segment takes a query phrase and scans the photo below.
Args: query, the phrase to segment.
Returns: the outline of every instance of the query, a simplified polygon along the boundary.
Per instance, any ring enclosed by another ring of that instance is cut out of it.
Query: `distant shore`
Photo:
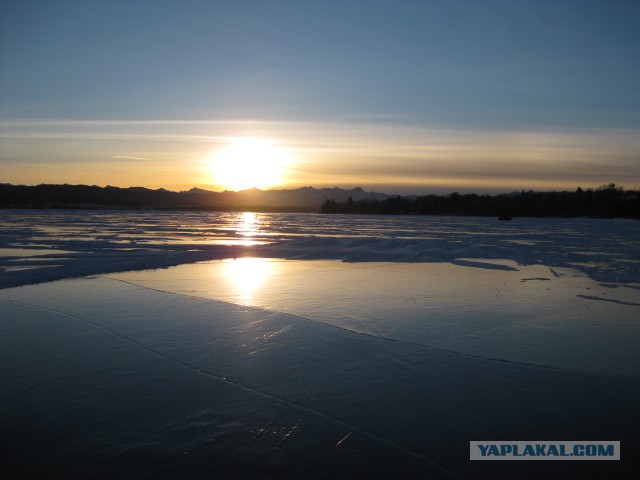
[[[139,210],[200,211],[246,211],[274,213],[373,214],[449,215],[460,216],[492,216],[508,219],[515,217],[559,217],[640,218],[640,190],[627,190],[614,184],[584,190],[579,187],[574,191],[549,192],[525,191],[494,195],[470,193],[462,194],[455,192],[445,195],[396,196],[375,192],[367,192],[360,188],[349,189],[305,187],[291,190],[262,190],[254,188],[237,192],[216,192],[194,188],[188,191],[174,192],[163,189],[152,190],[142,187],[119,188],[78,185],[42,185],[32,186],[0,184],[0,208],[13,209]]]

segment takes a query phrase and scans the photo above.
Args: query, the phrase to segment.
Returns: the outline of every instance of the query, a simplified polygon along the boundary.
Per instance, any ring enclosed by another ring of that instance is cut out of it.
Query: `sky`
[[[388,193],[505,192],[524,189],[555,190],[595,187],[613,182],[628,188],[640,188],[640,2],[633,0],[487,0],[483,1],[375,0],[240,0],[228,1],[102,0],[65,1],[0,0],[0,183],[26,184],[55,183],[149,187],[185,190],[195,187],[217,190],[248,188],[357,187]]]

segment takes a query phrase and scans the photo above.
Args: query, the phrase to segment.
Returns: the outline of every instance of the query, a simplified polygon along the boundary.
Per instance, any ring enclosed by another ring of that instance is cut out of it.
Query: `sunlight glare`
[[[255,292],[262,286],[265,281],[272,273],[272,263],[268,259],[260,258],[239,258],[226,261],[225,269],[225,273],[227,277],[231,282],[240,299],[245,300],[251,300]]]
[[[279,185],[282,181],[282,177],[285,168],[292,160],[287,150],[277,145],[276,141],[264,139],[243,137],[229,139],[229,145],[223,147],[214,154],[211,160],[211,166],[216,184],[227,189],[238,191],[253,188],[264,188]]]

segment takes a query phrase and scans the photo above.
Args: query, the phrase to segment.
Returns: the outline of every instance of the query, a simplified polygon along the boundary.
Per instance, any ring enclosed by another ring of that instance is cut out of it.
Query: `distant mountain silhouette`
[[[174,192],[163,189],[154,190],[141,187],[122,188],[109,186],[105,187],[78,185],[47,185],[29,186],[5,184],[0,184],[0,208],[111,208],[144,209],[231,210],[318,212],[321,205],[328,197],[340,201],[345,201],[350,197],[359,201],[368,200],[385,200],[389,196],[383,193],[367,192],[358,187],[348,190],[337,188],[327,188],[317,189],[310,187],[286,190],[262,190],[255,188],[236,192],[230,191],[216,192],[198,188],[180,192]]]

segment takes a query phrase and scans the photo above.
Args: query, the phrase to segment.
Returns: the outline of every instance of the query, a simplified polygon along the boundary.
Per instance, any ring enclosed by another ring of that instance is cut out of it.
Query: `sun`
[[[285,168],[291,159],[286,149],[277,145],[275,141],[266,139],[242,137],[228,139],[229,144],[218,150],[211,158],[211,167],[215,184],[230,190],[243,190],[251,188],[265,188],[275,186],[282,183],[282,177]]]

